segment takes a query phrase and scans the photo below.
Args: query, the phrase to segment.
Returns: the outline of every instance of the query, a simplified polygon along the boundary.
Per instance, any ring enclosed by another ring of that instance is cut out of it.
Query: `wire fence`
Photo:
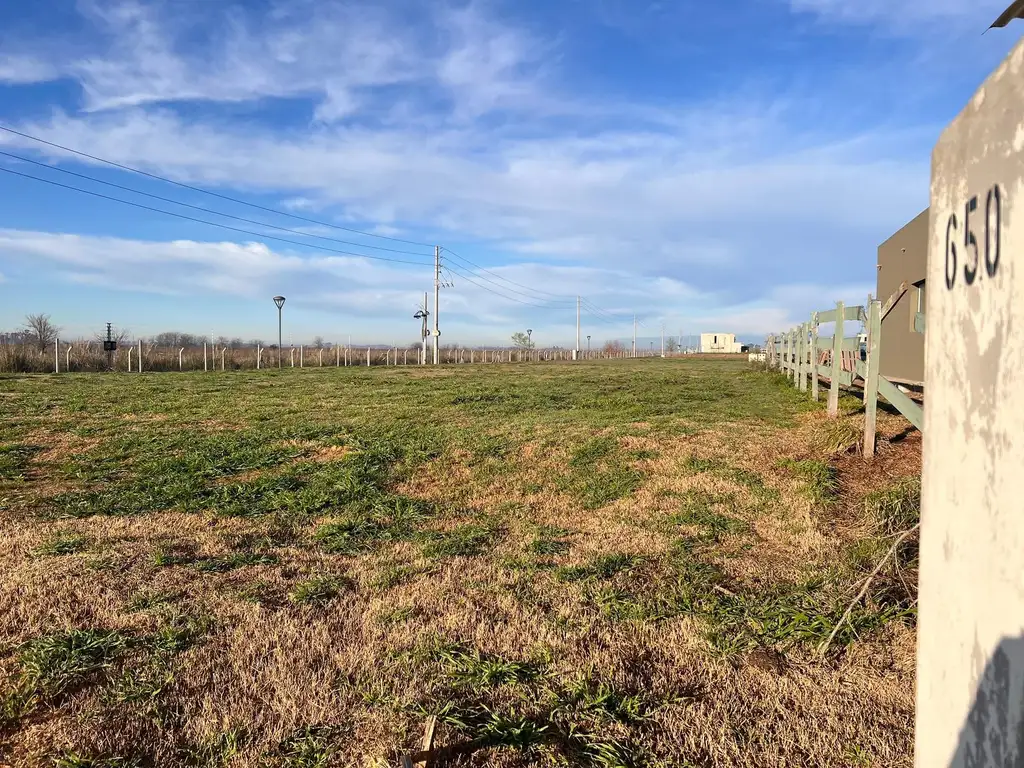
[[[142,341],[120,342],[115,351],[106,352],[102,341],[58,341],[44,347],[29,343],[0,343],[0,373],[11,373],[236,371],[287,368],[414,366],[423,364],[423,348],[419,346],[343,346],[315,347],[302,345],[284,348],[209,344],[194,346],[172,347]],[[582,350],[576,355],[572,349],[554,348],[471,347],[447,346],[439,350],[439,362],[444,365],[481,364],[501,364],[650,357],[678,357],[685,353],[643,349],[635,353],[620,344],[610,343],[599,349]],[[434,350],[427,348],[425,364],[432,364]]]

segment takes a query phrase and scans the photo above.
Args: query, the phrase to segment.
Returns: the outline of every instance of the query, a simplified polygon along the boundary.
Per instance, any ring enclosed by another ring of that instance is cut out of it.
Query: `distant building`
[[[741,343],[737,342],[735,334],[727,334],[718,333],[714,334],[701,334],[700,345],[700,352],[706,354],[722,353],[737,354],[744,352],[744,347]]]

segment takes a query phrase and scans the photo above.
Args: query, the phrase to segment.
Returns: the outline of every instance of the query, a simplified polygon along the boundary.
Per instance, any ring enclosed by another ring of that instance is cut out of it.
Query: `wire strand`
[[[427,267],[432,265],[425,262],[416,262],[353,252],[344,251],[324,246],[320,246],[271,235],[260,233],[177,213],[106,195],[93,191],[32,175],[19,172],[12,169],[0,167],[1,172],[37,181],[65,189],[79,192],[103,199],[162,214],[190,221],[250,235],[258,238],[269,239],[309,248],[350,256],[381,261]]]
[[[576,298],[566,294],[561,294],[553,293],[534,288],[511,280],[500,275],[492,271],[482,267],[458,254],[446,246],[442,246],[442,250],[447,252],[459,260],[480,271],[493,275],[499,279],[522,288],[539,293],[561,298]]]
[[[309,233],[257,220],[247,218],[157,195],[126,186],[107,181],[66,169],[6,152],[0,150],[0,155],[89,181],[161,201],[242,222],[306,237],[347,245],[400,254],[418,256],[428,258],[429,254],[349,241],[331,237]]]
[[[378,234],[339,225],[264,206],[165,177],[78,150],[28,134],[0,124],[0,130],[88,159],[163,182],[221,199],[279,215],[339,230],[416,246],[433,247],[431,244]]]
[[[479,274],[473,275],[486,282],[496,286],[502,290],[506,291],[530,298],[540,298],[527,293],[510,288],[495,282]],[[567,306],[576,304],[575,300],[569,301],[560,300],[550,302],[552,305],[563,304]],[[461,267],[457,267],[467,272],[471,271]],[[450,267],[456,267],[459,265],[451,264]],[[542,301],[548,301],[543,299],[538,299]],[[447,249],[442,249],[447,251]]]
[[[548,304],[539,304],[518,299],[499,292],[494,289],[473,280],[471,274],[463,268],[455,265],[450,265],[450,268],[461,278],[481,289],[509,301],[542,309],[553,309],[558,308]]]

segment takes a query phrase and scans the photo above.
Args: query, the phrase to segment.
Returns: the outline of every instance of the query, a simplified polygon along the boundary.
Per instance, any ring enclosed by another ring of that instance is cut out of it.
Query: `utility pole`
[[[440,334],[439,325],[439,302],[440,278],[440,247],[435,245],[435,269],[434,292],[434,322],[433,365],[439,365],[439,338]]]
[[[580,337],[580,312],[581,298],[578,294],[577,299],[577,332],[574,359],[578,359],[580,355],[581,344]]]
[[[637,353],[636,347],[637,325],[637,320],[635,312],[634,314],[633,329],[632,352],[632,357],[636,359]]]

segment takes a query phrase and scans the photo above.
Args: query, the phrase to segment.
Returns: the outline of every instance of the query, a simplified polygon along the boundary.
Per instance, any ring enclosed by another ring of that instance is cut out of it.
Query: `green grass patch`
[[[638,556],[622,554],[611,554],[600,556],[585,564],[561,567],[556,570],[556,575],[559,580],[565,582],[573,582],[591,580],[611,579],[618,574],[631,569],[640,564],[641,560]]]
[[[179,594],[170,592],[143,592],[135,595],[129,600],[125,607],[128,612],[133,613],[161,608],[171,605],[181,596]]]
[[[703,534],[710,539],[716,541],[723,535],[746,533],[750,528],[745,522],[727,513],[735,511],[737,502],[734,494],[718,494],[696,489],[689,489],[682,498],[680,511],[669,518],[669,523],[674,526],[682,525],[695,526],[701,529]]]
[[[789,470],[801,481],[800,491],[817,506],[825,508],[833,506],[838,500],[839,485],[837,469],[827,461],[807,459],[809,460],[783,460],[779,465]]]
[[[421,534],[423,556],[434,559],[442,559],[462,556],[467,557],[478,556],[490,549],[503,537],[503,532],[498,526],[488,523],[467,523],[446,531],[431,531]]]
[[[61,532],[31,551],[34,557],[47,557],[60,556],[78,553],[86,550],[89,545],[89,539],[85,536],[69,532]]]
[[[197,570],[206,573],[225,573],[245,567],[254,566],[276,565],[280,562],[279,558],[273,554],[258,552],[234,552],[223,556],[204,558],[193,561],[190,565]]]
[[[909,529],[920,522],[921,504],[921,481],[919,477],[909,477],[898,481],[888,487],[870,494],[865,501],[866,512],[873,518],[880,533],[887,536],[893,536]]]
[[[356,583],[347,577],[335,576],[318,576],[296,584],[289,594],[289,600],[298,605],[324,605],[338,597],[341,593],[354,590]]]
[[[534,679],[540,674],[540,670],[535,664],[505,659],[495,656],[484,654],[477,650],[456,646],[441,646],[436,649],[434,657],[441,665],[444,675],[457,683],[475,688],[480,687],[491,687],[516,683],[525,683]]]
[[[7,482],[19,482],[24,480],[33,455],[42,449],[38,446],[14,444],[12,445],[0,445],[0,481]]]
[[[0,720],[9,721],[17,720],[29,713],[40,703],[58,698],[92,682],[107,672],[113,664],[132,644],[132,637],[126,633],[107,630],[90,629],[70,631],[41,637],[23,644],[18,650],[16,659],[17,669],[13,683],[0,701]]]
[[[432,517],[435,512],[433,505],[421,500],[399,495],[375,495],[348,506],[348,514],[340,520],[322,525],[316,530],[315,539],[324,551],[334,554],[353,555],[368,551],[383,543],[408,540],[413,537],[419,525]]]
[[[169,654],[183,653],[198,644],[213,628],[213,620],[209,616],[175,612],[169,615],[158,629],[152,634],[146,637],[146,644],[153,650],[160,653]]]
[[[334,764],[334,758],[340,748],[340,741],[348,735],[348,730],[339,726],[315,725],[300,729],[281,742],[271,757],[269,765],[281,768],[326,768]]]

